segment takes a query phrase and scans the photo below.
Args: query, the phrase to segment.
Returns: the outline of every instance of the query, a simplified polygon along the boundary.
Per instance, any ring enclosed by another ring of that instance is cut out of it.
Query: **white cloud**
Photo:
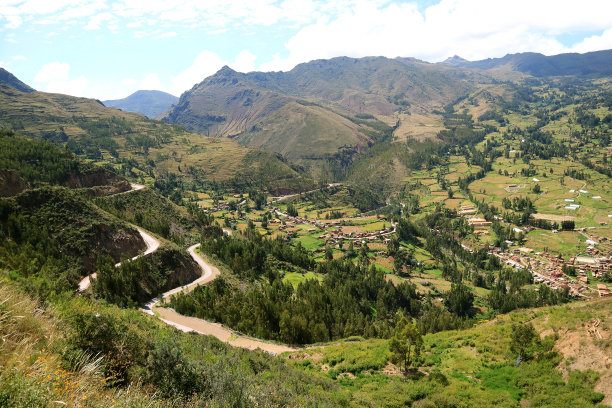
[[[5,16],[7,23],[4,28],[13,29],[17,28],[22,25],[23,20],[20,16],[12,15],[14,16],[9,15]]]
[[[165,32],[167,33],[160,34],[155,37],[157,39],[161,39],[170,38],[174,37],[178,35],[178,33],[174,32]]]
[[[612,28],[604,31],[601,35],[597,35],[586,38],[581,42],[572,47],[572,51],[577,52],[586,52],[595,50],[612,49]]]
[[[52,62],[54,63],[45,64],[37,74],[34,78],[34,81],[40,83],[45,83],[53,81],[64,81],[68,80],[70,66],[68,63],[56,62]]]
[[[100,29],[102,23],[106,21],[114,20],[114,16],[109,12],[102,12],[90,18],[89,22],[83,28],[86,30],[96,30]]]
[[[455,54],[471,60],[505,55],[510,52],[534,51],[549,55],[571,51],[556,39],[557,35],[576,31],[608,29],[604,34],[586,39],[574,49],[585,51],[612,47],[612,2],[605,0],[582,1],[579,5],[573,1],[545,0],[516,0],[509,2],[482,0],[443,0],[438,4],[428,7],[422,14],[414,4],[388,3],[378,4],[374,1],[362,0],[348,5],[335,17],[326,14],[315,22],[302,27],[285,45],[290,54],[285,58],[276,58],[259,66],[263,70],[287,70],[299,63],[321,58],[328,58],[344,55],[355,57],[382,55],[392,58],[398,56],[412,56],[433,62],[442,60]]]
[[[157,73],[151,73],[146,76],[140,83],[140,85],[139,89],[146,90],[158,90],[162,88],[163,88],[161,82]]]
[[[258,57],[249,51],[245,49],[240,52],[235,58],[234,63],[230,64],[231,68],[237,71],[242,72],[250,72],[255,70],[255,61]]]
[[[171,77],[170,93],[178,95],[189,89],[195,84],[200,82],[205,78],[213,74],[227,63],[217,54],[211,51],[204,50],[197,55],[192,65],[175,76]]]
[[[26,59],[26,57],[22,55],[17,55],[12,57],[12,60],[17,61],[21,61]]]
[[[52,80],[45,85],[44,90],[48,92],[60,93],[75,96],[85,96],[94,97],[91,93],[91,88],[90,83],[85,76],[80,76],[76,78],[71,80]]]
[[[233,62],[228,62],[214,52],[207,50],[202,51],[196,57],[192,65],[178,74],[170,78],[170,85],[165,89],[162,87],[159,88],[175,95],[179,95],[191,88],[196,84],[202,81],[207,77],[214,74],[226,64],[236,71],[245,72],[255,71],[255,61],[258,57],[246,49],[238,53],[235,57]]]

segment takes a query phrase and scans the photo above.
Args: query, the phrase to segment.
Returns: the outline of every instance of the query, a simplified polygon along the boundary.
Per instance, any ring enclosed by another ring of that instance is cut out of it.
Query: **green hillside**
[[[278,157],[242,146],[232,140],[207,138],[187,131],[181,127],[151,120],[143,116],[105,107],[96,100],[38,92],[23,93],[0,85],[0,126],[12,130],[18,135],[45,140],[68,147],[71,151],[96,163],[109,165],[121,175],[135,179],[149,180],[161,176],[174,175],[184,180],[198,184],[229,183],[228,188],[237,180],[272,189],[289,189],[297,190],[310,187],[314,184],[304,173],[282,161]],[[250,164],[255,163],[259,167],[267,169],[265,183],[251,176]]]

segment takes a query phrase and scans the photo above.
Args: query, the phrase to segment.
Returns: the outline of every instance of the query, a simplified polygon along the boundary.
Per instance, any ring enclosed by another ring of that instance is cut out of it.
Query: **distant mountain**
[[[413,107],[422,110],[438,109],[473,90],[474,82],[469,80],[480,74],[411,59],[390,59],[382,57],[352,58],[340,57],[327,60],[317,60],[302,64],[287,72],[255,72],[244,74],[225,67],[184,93],[177,104],[162,117],[164,121],[180,124],[190,130],[211,136],[235,138],[244,144],[279,153],[288,159],[306,167],[320,167],[330,155],[344,155],[348,151],[357,152],[371,145],[382,137],[385,130],[397,124],[397,113]]]
[[[8,71],[0,67],[0,84],[17,90],[23,92],[33,92],[36,90],[21,81],[16,77]]]
[[[12,129],[19,136],[47,140],[67,147],[79,155],[112,165],[129,159],[132,167],[140,169],[145,174],[156,174],[166,177],[169,173],[185,179],[201,182],[215,182],[222,186],[256,186],[275,194],[313,189],[313,180],[301,169],[288,163],[277,155],[238,144],[235,140],[203,137],[198,134],[188,132],[183,127],[146,119],[141,115],[106,107],[98,100],[41,92],[24,93],[0,84],[0,129]],[[18,180],[15,174],[0,174],[0,180]],[[84,187],[88,180],[74,179],[74,184]]]
[[[509,54],[501,58],[493,58],[477,61],[468,61],[462,58],[455,56],[444,61],[440,64],[463,68],[473,68],[487,70],[500,68],[525,73],[536,77],[553,76],[605,76],[612,75],[612,49],[581,54],[575,53],[570,53],[548,56],[537,53],[525,53]]]
[[[109,100],[103,101],[104,106],[116,108],[129,112],[140,113],[150,118],[153,118],[163,113],[180,99],[175,96],[162,91],[152,90],[139,90],[125,98],[116,100]]]

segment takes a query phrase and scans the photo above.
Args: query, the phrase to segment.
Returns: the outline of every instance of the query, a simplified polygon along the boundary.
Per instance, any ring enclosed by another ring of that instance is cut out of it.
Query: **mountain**
[[[21,81],[16,77],[8,71],[3,68],[0,68],[0,85],[15,89],[22,92],[33,92],[36,90]]]
[[[244,74],[225,67],[184,93],[177,104],[164,115],[162,120],[182,125],[190,130],[211,136],[234,138],[244,144],[279,153],[290,160],[315,170],[323,166],[328,157],[353,152],[359,152],[385,137],[386,129],[399,125],[399,114],[411,110],[428,112],[440,108],[475,88],[465,79],[474,78],[478,81],[491,81],[480,74],[460,71],[455,68],[426,63],[413,59],[390,59],[382,57],[354,58],[340,57],[327,60],[318,60],[298,65],[289,72],[255,72]]]
[[[179,100],[178,98],[168,93],[155,90],[139,90],[125,98],[116,100],[109,100],[103,101],[103,104],[108,107],[117,108],[129,112],[140,113],[150,118],[153,118],[164,112]]]
[[[303,170],[288,163],[282,157],[259,150],[240,145],[235,140],[204,137],[187,131],[182,127],[148,119],[141,115],[106,107],[97,100],[40,92],[22,92],[0,85],[0,128],[11,129],[19,136],[45,140],[65,146],[82,157],[109,165],[125,177],[142,177],[149,180],[159,177],[176,177],[201,184],[218,183],[228,188],[235,186],[257,186],[275,193],[313,189],[313,181]]]
[[[525,73],[536,77],[553,76],[565,76],[569,75],[580,76],[605,76],[612,75],[612,49],[581,54],[577,53],[568,53],[550,56],[546,56],[542,54],[529,52],[513,54],[509,54],[501,58],[490,58],[478,61],[469,61],[456,56],[445,60],[441,64],[464,68],[474,68],[483,70],[498,69],[505,69]]]

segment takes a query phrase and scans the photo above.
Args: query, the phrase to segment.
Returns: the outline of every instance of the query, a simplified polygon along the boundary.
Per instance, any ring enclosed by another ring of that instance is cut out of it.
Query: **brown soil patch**
[[[341,229],[344,234],[353,233],[357,233],[364,232],[357,226],[342,226]]]
[[[564,356],[564,361],[557,367],[563,372],[564,376],[567,375],[567,367],[572,370],[585,370],[590,369],[596,371],[600,374],[600,378],[595,386],[595,390],[604,394],[603,404],[612,404],[612,350],[609,346],[612,339],[610,332],[609,323],[603,322],[598,319],[595,319],[584,326],[571,331],[565,329],[559,332],[559,339],[556,343],[555,348]],[[565,365],[568,360],[570,362],[568,366]]]
[[[397,366],[389,362],[388,361],[386,365],[381,371],[381,373],[386,375],[390,375],[403,376],[401,369]]]
[[[536,219],[542,219],[557,222],[567,221],[571,221],[576,219],[577,218],[573,216],[569,216],[550,214],[537,213],[532,216]]]
[[[516,193],[521,189],[525,187],[524,185],[519,185],[511,187],[509,186],[505,187],[504,190],[510,193]]]
[[[322,353],[315,353],[311,354],[303,352],[300,352],[296,353],[292,353],[286,357],[290,360],[296,360],[300,361],[305,360],[310,360],[314,362],[320,362],[323,358],[323,357]]]
[[[352,380],[356,378],[356,377],[353,373],[347,372],[343,372],[345,373],[340,373],[338,376],[339,379],[350,379]]]

